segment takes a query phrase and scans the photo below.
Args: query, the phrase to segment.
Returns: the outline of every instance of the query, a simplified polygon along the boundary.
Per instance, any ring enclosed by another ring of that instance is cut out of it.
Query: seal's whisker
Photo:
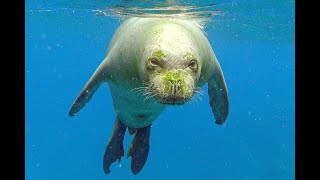
[[[136,94],[142,93],[141,92],[146,90],[147,89],[149,88],[147,87],[142,86],[142,87],[133,88],[131,91],[132,92]]]
[[[204,93],[204,91],[200,88],[202,87],[194,87],[194,90]]]
[[[149,97],[152,98],[158,95],[156,94],[158,93],[155,93]]]
[[[146,89],[142,89],[138,90],[132,92],[138,94],[140,93],[143,93],[145,90]]]
[[[149,88],[147,86],[143,86],[141,87],[134,88],[130,91],[133,91],[142,89]]]
[[[143,96],[146,96],[151,95],[155,92],[149,91],[147,91],[143,93]]]
[[[198,101],[202,101],[202,99],[201,95],[197,94],[196,93],[196,97],[200,100]]]
[[[148,96],[146,96],[143,101],[144,102],[150,97]]]
[[[151,98],[150,100],[150,104],[154,104],[154,98]]]
[[[193,96],[191,102],[193,104],[197,103],[198,101],[199,100],[195,97],[197,96]]]
[[[201,92],[197,90],[194,91],[194,92],[199,95],[204,95],[203,92]]]
[[[192,96],[192,101],[197,107],[199,104],[199,103],[201,100],[200,96],[198,94],[194,94],[193,98]]]
[[[146,96],[144,100],[144,101],[148,99],[149,97],[150,99],[150,96],[154,95],[154,92],[149,90],[147,91],[142,95],[145,96]]]
[[[205,93],[200,87],[198,91],[199,93],[200,91],[203,95]]]
[[[153,98],[151,100],[153,99],[154,96],[158,95],[156,93],[153,93],[153,94],[149,95],[144,99],[144,103],[147,99]],[[152,101],[151,102],[152,102]]]
[[[158,93],[155,93],[153,97],[152,96],[152,100],[151,103],[154,104],[158,102]]]
[[[152,99],[156,100],[154,102],[155,105],[155,103],[159,103],[159,100],[158,96],[156,96]],[[158,95],[158,94],[157,93],[157,95]]]

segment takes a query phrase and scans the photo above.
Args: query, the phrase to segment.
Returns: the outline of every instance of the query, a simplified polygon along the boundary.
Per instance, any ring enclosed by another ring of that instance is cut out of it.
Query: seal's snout
[[[179,105],[183,104],[191,98],[193,91],[194,90],[190,87],[193,87],[193,80],[192,82],[188,79],[190,79],[189,74],[184,71],[178,70],[173,70],[165,72],[162,76],[161,91],[161,102],[164,104]]]
[[[165,102],[168,104],[178,104],[176,105],[182,104],[184,103],[186,99],[184,98],[187,98],[183,96],[182,87],[182,86],[186,86],[182,82],[182,81],[178,80],[180,81],[169,81],[170,86],[169,87],[169,95],[165,98]]]
[[[171,92],[171,94],[175,97],[173,98],[177,98],[181,92],[180,91],[182,90],[182,86],[184,86],[184,82],[181,80],[170,80],[168,81],[169,85],[169,92]]]

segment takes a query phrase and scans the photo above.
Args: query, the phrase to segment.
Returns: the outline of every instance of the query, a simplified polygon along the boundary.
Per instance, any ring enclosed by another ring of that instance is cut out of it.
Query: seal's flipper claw
[[[110,173],[110,168],[111,164],[117,160],[118,160],[119,163],[121,159],[124,155],[124,149],[123,144],[124,136],[126,131],[126,127],[120,120],[116,119],[113,129],[113,131],[108,143],[104,154],[103,163],[103,168],[105,173],[108,174]]]
[[[133,139],[130,145],[130,147],[127,154],[127,159],[130,155],[132,157],[131,164],[131,169],[132,173],[136,175],[137,174],[141,171],[145,164],[148,156],[149,150],[150,139],[150,135],[151,125],[146,127],[137,129]]]
[[[225,122],[228,116],[229,110],[229,101],[227,89],[222,70],[218,62],[216,60],[216,64],[215,64],[213,76],[209,79],[208,86],[208,92],[210,100],[210,105],[212,109],[215,119],[215,123],[221,125]]]
[[[82,90],[79,95],[73,103],[69,112],[69,116],[75,116],[75,114],[83,108],[87,102],[91,99],[93,95],[103,82],[105,82],[108,78],[108,57],[106,57],[103,62],[102,62],[89,80],[86,84]]]

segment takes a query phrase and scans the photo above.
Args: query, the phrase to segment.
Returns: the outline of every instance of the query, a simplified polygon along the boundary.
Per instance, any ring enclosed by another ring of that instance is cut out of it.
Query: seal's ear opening
[[[212,109],[214,115],[215,121],[216,124],[220,125],[224,124],[228,116],[229,112],[229,100],[228,95],[227,88],[221,68],[218,62],[216,60],[216,64],[214,68],[214,72],[211,78],[209,79],[208,84],[208,92],[210,100],[210,105]]]

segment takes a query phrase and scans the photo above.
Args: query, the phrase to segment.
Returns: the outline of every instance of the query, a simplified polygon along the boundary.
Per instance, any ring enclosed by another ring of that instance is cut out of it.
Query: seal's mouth
[[[159,102],[162,104],[169,105],[182,105],[186,103],[186,102],[190,100],[190,98],[173,97],[167,97],[165,98],[161,98]]]
[[[182,105],[185,103],[183,102],[162,102],[160,101],[161,104],[168,105]]]

